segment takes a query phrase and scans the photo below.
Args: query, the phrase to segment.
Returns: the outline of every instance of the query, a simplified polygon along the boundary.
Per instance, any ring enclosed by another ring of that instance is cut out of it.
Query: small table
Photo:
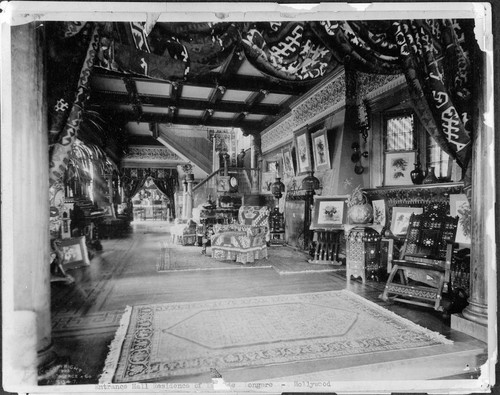
[[[352,275],[354,278],[361,277],[362,283],[366,283],[365,264],[365,242],[374,237],[370,235],[369,229],[375,230],[377,234],[376,238],[379,239],[383,226],[381,225],[367,224],[361,224],[357,225],[344,225],[346,244],[346,278],[349,282]]]

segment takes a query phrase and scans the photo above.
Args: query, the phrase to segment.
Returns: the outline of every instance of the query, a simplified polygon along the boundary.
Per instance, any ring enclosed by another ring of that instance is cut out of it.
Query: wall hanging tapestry
[[[169,377],[199,374],[215,369],[221,373],[234,368],[253,367],[284,363],[309,361],[353,355],[424,347],[453,343],[441,335],[423,328],[347,290],[313,293],[175,303],[143,305],[127,307],[105,363],[104,371],[100,379],[101,383],[119,383],[149,380],[161,380]]]

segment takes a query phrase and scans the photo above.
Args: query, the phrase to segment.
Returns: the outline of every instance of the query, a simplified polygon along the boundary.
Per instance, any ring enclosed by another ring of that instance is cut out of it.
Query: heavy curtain
[[[480,72],[480,56],[471,57],[471,53],[479,53],[474,37],[472,20],[428,19],[424,20],[369,21],[260,22],[256,23],[158,23],[152,28],[141,22],[102,25],[100,40],[91,39],[80,76],[77,92],[85,91],[84,77],[88,76],[88,67],[95,58],[99,67],[173,81],[192,78],[215,69],[223,64],[232,55],[245,56],[252,64],[269,78],[289,84],[302,84],[325,76],[340,64],[346,64],[346,78],[356,78],[356,72],[405,75],[415,111],[428,133],[432,135],[441,147],[454,158],[464,171],[470,170],[472,137],[474,125],[472,75]],[[360,89],[348,89],[357,85],[351,80],[346,93],[348,102],[358,114],[356,127],[368,127],[361,120],[364,111],[362,98],[357,97]],[[64,28],[58,29],[69,38],[80,36],[83,43],[85,29],[82,24],[63,23]],[[75,117],[70,116],[70,121],[59,139],[61,145],[71,143],[78,113],[75,109]],[[64,150],[55,150],[51,164],[53,174],[64,159]],[[80,109],[79,95],[72,108]],[[471,180],[465,177],[466,187]]]

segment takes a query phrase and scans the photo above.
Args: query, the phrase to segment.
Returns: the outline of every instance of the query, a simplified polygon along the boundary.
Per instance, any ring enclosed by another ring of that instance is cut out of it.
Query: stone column
[[[44,53],[43,29],[37,22],[10,28],[3,23],[2,34],[7,41],[11,40],[11,61],[2,58],[4,69],[1,81],[9,102],[3,103],[1,156],[2,210],[2,247],[3,251],[2,264],[4,287],[3,291],[4,347],[4,385],[7,390],[12,385],[37,383],[37,366],[47,362],[54,354],[51,349],[50,283],[49,246],[49,210],[48,141]]]
[[[470,296],[468,300],[469,304],[460,314],[452,315],[451,327],[461,331],[486,342],[488,341],[488,309],[489,285],[496,285],[492,282],[488,283],[488,279],[493,280],[496,274],[492,267],[496,262],[495,231],[495,173],[495,151],[494,132],[491,126],[484,118],[484,112],[493,105],[488,102],[492,88],[482,76],[494,75],[490,65],[486,61],[483,73],[476,73],[475,86],[478,90],[476,106],[478,110],[476,114],[477,119],[472,148],[472,168],[471,235]]]

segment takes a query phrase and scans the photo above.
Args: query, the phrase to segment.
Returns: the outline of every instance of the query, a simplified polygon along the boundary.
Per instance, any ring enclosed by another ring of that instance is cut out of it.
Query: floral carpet
[[[444,337],[419,326],[347,290],[301,294],[214,300],[195,302],[156,304],[127,307],[110,349],[100,381],[102,383],[119,383],[162,379],[208,372],[212,369],[222,372],[236,368],[263,366],[274,364],[309,361],[344,356],[424,347],[453,343]]]

